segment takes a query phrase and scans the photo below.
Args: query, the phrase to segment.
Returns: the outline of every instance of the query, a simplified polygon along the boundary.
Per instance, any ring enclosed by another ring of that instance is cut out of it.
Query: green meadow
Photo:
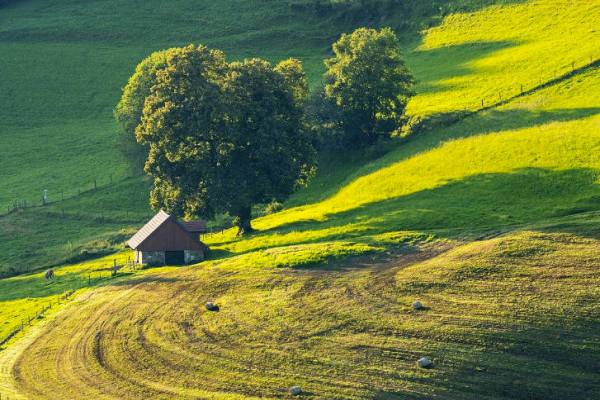
[[[51,204],[0,215],[0,276],[21,275],[0,279],[0,341],[27,321],[24,328],[0,349],[0,396],[12,399],[77,398],[149,398],[264,399],[287,398],[290,386],[299,385],[307,399],[575,399],[600,397],[600,255],[600,76],[598,72],[600,7],[596,3],[555,0],[449,2],[434,15],[423,5],[418,17],[397,6],[376,18],[356,18],[349,11],[359,3],[342,0],[321,14],[305,10],[312,2],[256,1],[145,2],[29,0],[0,7],[1,103],[0,214],[16,199],[39,204],[43,188],[49,190]],[[255,234],[238,238],[233,228],[201,237],[211,247],[211,259],[193,266],[120,271],[116,278],[109,277],[113,259],[122,264],[132,255],[123,244],[152,214],[147,205],[148,180],[131,174],[121,153],[112,109],[136,63],[152,51],[198,41],[224,50],[231,59],[260,55],[274,61],[293,56],[303,60],[312,88],[319,86],[329,45],[339,34],[359,25],[393,26],[402,38],[408,65],[417,77],[417,94],[408,105],[409,117],[432,120],[457,117],[454,123],[430,124],[408,136],[387,140],[371,148],[322,157],[316,178],[287,201],[282,211],[254,219]],[[57,278],[48,282],[38,269],[53,265]],[[424,355],[434,361],[431,369],[418,368],[415,361]],[[212,314],[202,307],[207,300],[217,302],[221,311]],[[411,308],[416,299],[424,304],[422,311]]]
[[[76,2],[45,2],[31,1],[5,6],[0,14],[0,50],[3,55],[3,89],[0,93],[3,115],[0,126],[3,147],[10,149],[0,160],[0,210],[8,210],[17,200],[32,205],[41,205],[43,190],[48,190],[50,201],[71,200],[56,207],[91,220],[103,215],[119,219],[129,209],[139,209],[138,194],[144,183],[131,180],[132,173],[119,150],[118,128],[112,118],[112,110],[120,95],[120,90],[138,62],[152,51],[193,42],[201,42],[224,50],[230,59],[259,56],[275,61],[292,56],[302,59],[313,87],[319,85],[330,45],[341,32],[350,31],[357,22],[334,12],[323,16],[308,12],[297,14],[287,2],[269,1],[240,5],[239,1],[189,3],[183,0],[164,8],[153,2],[119,4],[107,0],[84,5]],[[406,17],[399,8],[368,24],[404,27],[399,33],[405,42],[407,60],[418,81],[418,94],[409,105],[409,115],[424,117],[478,109],[489,106],[588,64],[598,58],[594,25],[597,8],[593,3],[498,1],[497,7],[483,1],[478,7],[457,1],[446,5],[450,9],[467,8],[470,12],[431,17],[421,15],[410,29],[405,27]],[[24,220],[44,220],[45,230],[31,223],[23,227],[26,239],[43,240],[51,231],[55,237],[62,237],[62,221],[30,208],[21,216],[1,216],[0,224],[13,226]],[[44,266],[74,256],[70,250],[55,248],[47,254],[4,259],[1,269],[23,271]],[[117,226],[99,224],[95,230],[76,236],[66,234],[61,239],[92,248],[98,234],[110,236]],[[89,195],[79,195],[97,186],[112,192],[111,196],[102,195],[102,208],[78,207],[79,201],[89,204]],[[139,220],[117,222],[120,229],[143,222]],[[418,35],[416,30],[428,25],[434,26]],[[13,245],[0,246],[9,252]],[[498,25],[499,20],[512,22]]]

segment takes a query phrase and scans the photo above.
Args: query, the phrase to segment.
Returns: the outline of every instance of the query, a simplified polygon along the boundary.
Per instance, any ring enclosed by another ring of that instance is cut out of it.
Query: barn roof
[[[195,221],[187,227],[185,223],[179,221],[174,217],[161,210],[126,243],[133,249],[144,251],[170,251],[193,250],[202,250],[207,247],[198,239],[198,233],[205,231],[203,230],[195,230],[207,226],[201,221]]]
[[[172,216],[161,210],[135,234],[130,239],[127,244],[132,248],[136,248],[145,240],[159,227]]]
[[[201,220],[196,220],[192,221],[182,222],[180,224],[188,231],[194,233],[202,233],[207,231],[207,227],[205,221]]]

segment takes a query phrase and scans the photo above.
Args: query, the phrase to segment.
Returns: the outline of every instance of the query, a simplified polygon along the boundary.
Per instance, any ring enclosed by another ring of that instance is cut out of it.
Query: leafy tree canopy
[[[144,170],[154,178],[150,201],[154,208],[162,208],[177,215],[210,217],[220,212],[227,212],[237,217],[239,233],[251,232],[251,208],[253,204],[284,200],[299,185],[305,184],[314,171],[314,151],[308,133],[303,127],[303,104],[308,92],[306,78],[298,60],[286,60],[274,67],[264,60],[256,59],[227,63],[222,52],[199,46],[171,49],[156,56],[160,61],[145,69],[138,67],[142,76],[136,79],[149,87],[135,132],[138,142],[150,147]],[[128,115],[135,117],[141,103],[125,102],[120,103],[133,105]]]
[[[374,141],[379,134],[387,134],[399,126],[409,98],[414,94],[413,89],[414,81],[403,60],[399,40],[389,27],[380,30],[360,28],[349,34],[343,34],[333,46],[334,57],[324,61],[327,67],[325,92],[341,109],[344,129],[349,132],[359,132],[367,143]]]
[[[136,142],[135,135],[135,129],[140,124],[144,103],[146,99],[150,94],[150,88],[154,84],[156,77],[156,72],[165,67],[168,50],[153,53],[138,64],[134,73],[130,78],[114,111],[114,115],[117,121],[121,126],[123,131],[121,137],[121,149],[129,163],[129,164],[134,173],[141,173],[148,155],[148,146],[141,146]]]

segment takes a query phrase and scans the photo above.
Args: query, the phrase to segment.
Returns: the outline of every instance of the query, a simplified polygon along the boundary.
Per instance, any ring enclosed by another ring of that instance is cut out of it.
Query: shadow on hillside
[[[458,85],[444,82],[445,80],[458,78],[469,75],[477,71],[469,64],[489,56],[496,52],[518,45],[520,43],[513,41],[480,41],[455,45],[451,45],[430,49],[414,49],[410,62],[414,69],[419,71],[419,76],[417,76],[417,94],[426,94],[435,93],[460,87]],[[480,73],[483,67],[478,67]],[[443,64],[443,68],[439,67]]]
[[[559,252],[556,257],[546,254],[543,258],[533,254],[511,254],[508,250],[527,242],[526,238],[516,236],[487,249],[482,247],[462,255],[440,280],[445,284],[427,277],[429,269],[425,267],[417,273],[405,275],[391,291],[391,296],[429,299],[432,307],[427,319],[439,327],[421,330],[419,351],[434,359],[434,367],[431,373],[418,373],[414,381],[424,383],[433,390],[426,393],[379,392],[372,398],[379,399],[408,398],[412,399],[453,398],[475,399],[484,398],[536,399],[562,399],[597,398],[600,394],[600,373],[597,367],[600,356],[600,325],[593,286],[598,276],[592,276],[596,259],[573,253],[566,249],[579,240],[572,237],[561,238],[545,237],[546,243],[529,244],[536,250]],[[513,268],[507,275],[499,276],[492,271],[499,266]],[[458,315],[449,318],[448,305]],[[584,258],[587,264],[572,270]],[[462,275],[468,270],[475,275]],[[438,268],[447,269],[446,262]],[[572,288],[582,286],[579,291]],[[588,244],[590,251],[594,245]],[[442,325],[444,334],[440,335]]]
[[[452,334],[444,337],[446,349],[437,347],[435,342],[425,345],[423,351],[434,356],[439,355],[431,373],[412,378],[416,382],[424,383],[433,390],[422,394],[414,391],[376,392],[372,398],[379,400],[405,399],[422,400],[434,398],[453,398],[457,396],[464,399],[497,398],[526,400],[537,399],[560,400],[586,398],[598,398],[600,394],[599,374],[597,367],[600,356],[600,337],[598,333],[599,323],[583,317],[569,317],[569,328],[564,328],[564,317],[553,316],[540,323],[534,319],[541,319],[541,315],[535,313],[517,326],[507,322],[483,323],[478,327],[480,334],[462,336],[458,334]],[[582,343],[586,343],[586,351],[580,351]]]
[[[296,241],[292,244],[310,243],[331,240],[347,240],[370,241],[366,236],[393,231],[431,231],[441,237],[456,238],[466,234],[477,235],[510,229],[522,225],[565,216],[600,210],[600,186],[595,182],[599,172],[591,169],[552,170],[539,168],[527,168],[508,173],[481,174],[450,182],[438,187],[408,195],[368,204],[346,211],[327,215],[326,221],[302,221],[284,225],[258,233],[258,235],[276,233],[281,234],[306,231],[308,237],[313,231],[322,230],[323,235],[305,240]],[[341,233],[327,234],[327,229],[336,229]],[[252,250],[270,247],[266,245],[252,248]],[[351,226],[359,229],[338,229]]]
[[[358,179],[424,152],[436,148],[448,140],[457,139],[463,139],[492,132],[502,133],[502,131],[531,128],[540,125],[559,122],[567,122],[595,115],[600,113],[600,108],[595,107],[587,108],[559,109],[548,111],[542,111],[519,109],[510,109],[500,110],[494,109],[472,115],[452,126],[424,132],[415,136],[419,140],[409,140],[378,159],[364,166],[357,166],[354,172],[348,173],[346,178],[340,181],[336,188],[325,188],[324,192],[334,196],[347,185]],[[320,201],[327,200],[324,196]]]

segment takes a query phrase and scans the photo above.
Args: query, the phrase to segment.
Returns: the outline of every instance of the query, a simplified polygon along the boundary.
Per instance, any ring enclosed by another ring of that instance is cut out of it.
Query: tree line
[[[317,152],[328,136],[339,136],[343,146],[369,146],[382,136],[387,136],[402,125],[406,105],[413,92],[413,78],[404,63],[398,38],[389,27],[380,30],[361,28],[350,34],[344,34],[332,45],[333,57],[324,61],[327,68],[323,87],[310,93],[307,78],[300,60],[290,58],[275,65],[258,58],[228,62],[223,52],[203,45],[192,45],[155,52],[141,62],[129,80],[115,109],[115,116],[122,128],[122,147],[133,164],[141,166],[153,180],[150,196],[150,206],[187,218],[202,216],[209,219],[219,213],[234,215],[239,235],[252,232],[252,205],[273,202],[282,202],[296,189],[307,184],[316,171]]]

